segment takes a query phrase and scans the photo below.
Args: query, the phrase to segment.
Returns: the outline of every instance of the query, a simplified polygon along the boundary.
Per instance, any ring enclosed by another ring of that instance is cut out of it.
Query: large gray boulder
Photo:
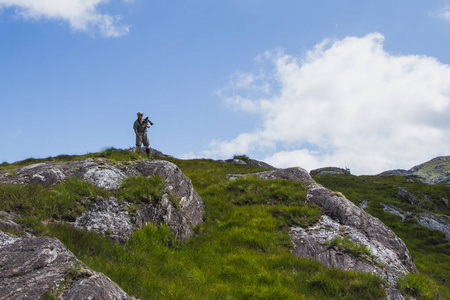
[[[73,226],[102,234],[119,243],[125,243],[134,231],[139,228],[136,224],[134,215],[130,211],[131,203],[125,202],[120,202],[114,198],[104,199],[100,197],[94,201],[94,202],[82,216],[78,217],[75,221],[71,223]]]
[[[403,295],[397,290],[397,279],[411,272],[417,271],[405,243],[389,228],[379,220],[367,213],[347,199],[340,193],[329,190],[318,184],[315,184],[309,174],[303,168],[289,168],[289,169],[270,171],[251,174],[267,180],[274,179],[288,179],[297,181],[307,185],[307,204],[315,204],[321,209],[323,214],[317,224],[308,228],[296,227],[291,228],[289,233],[294,245],[293,253],[298,256],[312,258],[327,266],[341,269],[376,274],[387,282],[387,294],[390,299],[404,299]],[[347,239],[353,244],[365,248],[368,253],[359,254],[343,248],[332,246],[333,239]],[[243,175],[236,174],[228,176],[231,180]]]
[[[147,176],[157,175],[164,179],[165,183],[164,194],[160,203],[152,204],[139,204],[137,216],[127,216],[134,224],[139,226],[146,223],[159,224],[164,224],[169,226],[179,239],[184,240],[194,234],[193,228],[203,222],[204,205],[203,201],[194,188],[189,178],[185,176],[177,166],[171,162],[159,160],[145,160],[129,163],[120,163],[114,164],[105,159],[88,159],[82,161],[55,163],[48,162],[36,164],[16,169],[12,171],[0,171],[0,184],[39,184],[46,186],[60,183],[69,178],[77,177],[104,189],[112,191],[119,189],[121,184],[127,177],[132,175]],[[122,218],[126,215],[123,211],[124,207],[117,207],[114,201],[107,203],[98,198],[93,207],[88,209],[85,215],[76,221],[76,226],[103,233],[106,227],[109,234],[119,224],[129,222]],[[121,234],[112,234],[120,241],[130,235],[126,228]],[[174,204],[170,199],[175,199]]]
[[[281,179],[285,179],[298,181],[306,185],[307,185],[313,182],[313,180],[309,174],[305,169],[298,167],[294,167],[290,168],[284,169],[279,169],[271,171],[267,171],[255,173],[250,174],[259,177],[265,180]],[[248,174],[230,174],[226,177],[230,179],[235,179],[244,176],[248,176]]]
[[[312,176],[323,175],[349,175],[351,174],[349,169],[347,167],[346,169],[335,167],[323,167],[325,168],[320,168],[309,171]]]
[[[236,164],[247,165],[260,168],[263,169],[278,169],[262,161],[260,161],[252,159],[247,159],[245,160],[237,158],[232,158],[234,159],[223,160],[221,161],[228,163],[232,163]]]
[[[33,300],[54,297],[61,299],[109,299],[113,300],[122,299],[136,299],[131,297],[105,275],[94,271],[76,258],[59,240],[46,237],[18,237],[0,231],[0,299],[28,299]]]
[[[396,286],[399,278],[411,272],[417,272],[411,256],[404,242],[388,227],[378,219],[367,213],[340,194],[327,189],[317,184],[313,184],[308,187],[307,202],[316,204],[329,219],[328,223],[322,218],[317,225],[307,229],[295,228],[291,229],[291,237],[295,245],[294,253],[298,253],[300,256],[313,257],[325,265],[342,269],[359,271],[376,274],[387,281],[389,299],[404,299]],[[350,253],[339,253],[327,244],[337,236],[348,239],[352,242],[366,247],[370,253],[370,257],[358,257]],[[317,226],[326,232],[324,240],[323,235],[317,236]],[[329,226],[331,222],[335,226]]]

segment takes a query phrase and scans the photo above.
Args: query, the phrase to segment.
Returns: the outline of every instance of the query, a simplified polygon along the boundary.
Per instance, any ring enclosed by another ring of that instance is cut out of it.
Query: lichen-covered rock
[[[336,167],[323,167],[325,168],[320,168],[312,170],[310,172],[311,175],[349,175],[351,174],[349,169],[345,169]]]
[[[346,270],[353,270],[376,274],[387,281],[388,287],[388,294],[390,299],[404,299],[396,286],[398,278],[412,272],[416,272],[415,266],[404,242],[391,230],[378,219],[370,215],[347,199],[338,193],[329,190],[317,184],[313,184],[308,187],[307,202],[316,204],[330,220],[322,218],[316,226],[306,229],[292,228],[291,237],[296,247],[294,252],[301,256],[317,258],[322,264]],[[365,245],[376,261],[366,260],[356,257],[350,258],[351,254],[347,254],[342,257],[327,245],[328,238],[323,240],[324,232],[330,237],[338,235],[358,244]],[[318,227],[323,231],[321,235],[315,234]],[[304,240],[310,240],[306,244]]]
[[[420,200],[419,200],[411,193],[405,189],[401,187],[398,187],[397,197],[402,201],[408,203],[412,205],[416,205],[420,206],[422,205]]]
[[[418,213],[418,214],[406,211],[392,205],[382,203],[384,211],[388,213],[396,215],[402,218],[403,223],[407,217],[412,219],[413,218],[417,219],[418,224],[427,228],[437,230],[442,232],[446,235],[446,239],[450,241],[450,217],[445,215],[428,213],[424,212]]]
[[[385,212],[399,216],[402,220],[402,222],[405,221],[406,217],[412,214],[408,212],[404,212],[404,211],[397,208],[392,205],[382,203],[383,207],[383,209]]]
[[[193,187],[192,183],[175,164],[167,161],[157,160],[143,160],[132,163],[120,164],[113,164],[104,159],[88,159],[82,161],[57,163],[45,162],[16,169],[12,172],[0,171],[0,184],[39,184],[46,186],[60,183],[69,178],[76,177],[93,184],[101,188],[112,191],[120,188],[121,183],[129,176],[135,175],[150,176],[156,175],[162,177],[165,182],[165,195],[161,203],[149,205],[139,205],[137,223],[141,224],[148,222],[155,224],[164,224],[169,226],[177,236],[183,240],[193,235],[193,228],[203,222],[204,206],[203,201]],[[103,224],[104,218],[109,218],[108,233],[111,233],[112,228],[117,228],[114,224],[114,216],[118,218],[117,223],[121,219],[118,213],[115,213],[104,205],[105,202],[99,201],[92,209],[88,209],[87,215],[78,220],[77,225],[104,233],[102,229],[108,227]],[[124,228],[120,234],[110,236],[120,241],[130,235]],[[175,201],[176,205],[170,201],[171,196]],[[92,220],[87,224],[88,219]],[[98,225],[94,224],[98,221]]]
[[[450,241],[450,217],[445,215],[434,215],[430,213],[428,213],[422,212],[424,213],[419,213],[417,217],[418,221],[419,224],[425,227],[432,229],[438,230],[442,232],[446,235],[446,239]]]
[[[232,158],[234,159],[223,160],[223,162],[230,163],[245,165],[247,165],[257,167],[264,169],[269,169],[273,170],[278,168],[276,168],[262,161],[260,161],[252,159],[244,160],[237,158]]]
[[[104,199],[101,197],[95,200],[94,204],[80,217],[75,220],[72,224],[73,226],[102,234],[114,241],[120,243],[125,243],[132,233],[147,223],[167,225],[179,240],[183,241],[193,235],[193,230],[185,217],[170,199],[170,197],[167,193],[162,196],[161,200],[158,204],[150,203],[139,203],[132,209],[132,203],[126,202],[121,202],[114,198]]]
[[[46,237],[17,237],[0,231],[0,299],[40,299],[59,296],[59,299],[135,299],[128,295],[116,284],[103,274],[95,272],[78,260],[59,240]]]
[[[250,174],[254,176],[258,176],[264,180],[283,179],[294,180],[302,183],[306,185],[310,184],[313,180],[307,171],[302,168],[298,167],[292,167],[294,168],[280,169],[271,171],[267,171],[255,173]],[[248,176],[244,174],[230,174],[226,177],[230,179],[235,179],[244,176]]]
[[[0,211],[0,230],[11,230],[21,232],[23,231],[23,227],[15,222],[14,223],[14,219],[17,217],[14,214],[3,211]]]
[[[366,237],[349,226],[343,226],[324,214],[317,224],[311,227],[306,229],[299,227],[295,227],[290,230],[290,234],[295,246],[293,252],[296,256],[303,257],[310,257],[328,266],[345,270],[350,270],[380,275],[380,277],[387,281],[389,277],[387,272],[375,256],[369,256],[365,254],[357,254],[330,246],[331,241],[336,238],[347,238],[352,242],[370,247],[380,247],[380,245],[375,245]]]
[[[75,220],[72,224],[76,227],[106,235],[113,240],[120,243],[124,243],[137,228],[134,216],[128,211],[132,204],[125,202],[120,204],[117,199],[111,198],[106,200],[101,197],[99,197],[89,209],[80,217]]]
[[[187,222],[192,228],[202,223],[202,218],[204,211],[204,205],[203,201],[199,195],[195,190],[189,178],[185,176],[175,164],[165,161],[153,160],[155,161],[143,161],[131,167],[132,170],[144,176],[155,175],[162,177],[165,181],[167,191],[172,195],[178,199],[178,206],[182,213],[185,217]]]
[[[135,218],[137,226],[141,226],[147,223],[158,224],[163,224],[168,226],[178,239],[182,241],[193,235],[193,230],[187,220],[178,208],[177,210],[175,206],[170,200],[168,194],[164,194],[161,202],[157,204],[153,204],[143,203],[138,204],[138,209]]]
[[[270,171],[251,174],[268,180],[273,179],[290,179],[308,185],[306,204],[315,204],[321,209],[323,214],[317,224],[309,228],[293,227],[290,231],[290,237],[294,244],[293,252],[296,256],[313,258],[325,265],[345,270],[350,270],[375,274],[387,281],[387,294],[390,299],[405,299],[397,288],[397,279],[411,272],[417,272],[405,243],[391,230],[378,219],[370,215],[347,199],[340,193],[329,190],[318,184],[314,184],[312,179],[306,171],[300,168],[289,168],[289,169]],[[332,246],[331,240],[338,237],[344,239],[357,246],[361,246],[366,250],[359,254]],[[229,179],[234,179],[244,175],[228,175]]]

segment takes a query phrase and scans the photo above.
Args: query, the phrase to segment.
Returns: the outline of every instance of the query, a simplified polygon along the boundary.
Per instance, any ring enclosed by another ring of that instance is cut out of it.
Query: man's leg
[[[150,143],[148,135],[148,132],[145,132],[143,136],[143,142],[146,148],[147,157],[149,158],[150,156]]]
[[[139,153],[140,153],[141,147],[141,143],[142,143],[138,136],[136,136],[136,152]]]

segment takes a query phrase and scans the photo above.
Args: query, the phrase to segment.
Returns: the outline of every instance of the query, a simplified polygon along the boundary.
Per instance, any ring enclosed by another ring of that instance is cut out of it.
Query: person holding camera
[[[150,128],[150,124],[148,122],[148,117],[147,119],[143,119],[143,113],[138,111],[137,115],[138,119],[134,122],[133,128],[136,135],[136,146],[137,146],[136,150],[139,154],[140,152],[142,142],[146,148],[147,157],[150,157],[150,147],[149,149],[150,143],[147,128]]]

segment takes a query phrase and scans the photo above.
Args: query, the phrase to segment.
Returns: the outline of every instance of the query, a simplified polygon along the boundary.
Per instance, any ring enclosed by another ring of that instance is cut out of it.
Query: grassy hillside
[[[410,169],[414,174],[423,177],[432,181],[436,183],[446,184],[450,183],[450,156],[441,156],[443,157],[438,157],[431,160],[427,162],[414,167]]]
[[[450,188],[445,185],[429,185],[419,182],[411,182],[403,177],[356,176],[350,175],[322,175],[313,177],[319,183],[330,189],[341,192],[356,205],[360,205],[364,200],[367,204],[366,211],[379,219],[392,229],[406,244],[421,275],[416,277],[425,281],[429,279],[429,285],[440,291],[441,299],[449,299],[450,295],[450,244],[442,232],[425,228],[419,225],[414,217],[408,217],[402,222],[401,217],[387,213],[383,209],[383,203],[392,205],[405,211],[414,213],[429,212],[450,215],[450,209],[445,205],[443,198],[450,199]],[[397,197],[398,187],[402,187],[413,194],[425,204],[421,207],[404,202]]]
[[[324,267],[313,260],[296,258],[291,254],[292,244],[288,235],[288,228],[293,225],[308,226],[317,221],[321,214],[317,207],[305,205],[305,186],[293,181],[283,180],[266,181],[253,177],[243,177],[230,182],[225,176],[229,173],[247,174],[262,170],[254,167],[206,160],[181,160],[171,159],[192,181],[195,188],[205,202],[204,223],[196,228],[196,235],[184,243],[179,243],[167,227],[148,225],[135,232],[125,245],[119,245],[100,235],[73,228],[64,221],[78,217],[97,196],[107,197],[112,195],[120,199],[130,199],[130,195],[151,194],[153,200],[157,201],[161,184],[159,178],[147,178],[142,186],[137,185],[142,179],[133,178],[125,182],[120,192],[107,192],[79,180],[73,180],[48,188],[37,186],[0,186],[0,207],[22,216],[17,220],[37,235],[47,235],[59,238],[78,258],[95,270],[104,273],[131,295],[141,299],[379,299],[385,298],[384,284],[379,278],[372,275],[347,272]],[[414,223],[403,223],[382,211],[379,203],[385,199],[393,200],[392,187],[398,183],[388,178],[372,180],[353,176],[324,176],[315,180],[343,193],[355,203],[366,199],[369,204],[368,211],[386,222],[407,244],[421,273],[403,281],[403,290],[420,299],[444,298],[448,295],[449,245],[439,233],[417,227]],[[102,157],[116,163],[124,161],[142,159],[138,154],[111,149],[103,152],[84,156],[64,156],[44,159],[50,161],[78,160],[92,157]],[[2,164],[0,168],[12,173],[14,168],[43,160],[28,160],[15,165]],[[431,194],[448,193],[446,189],[429,191],[425,185],[416,187]],[[147,197],[138,197],[133,201],[146,201]]]

